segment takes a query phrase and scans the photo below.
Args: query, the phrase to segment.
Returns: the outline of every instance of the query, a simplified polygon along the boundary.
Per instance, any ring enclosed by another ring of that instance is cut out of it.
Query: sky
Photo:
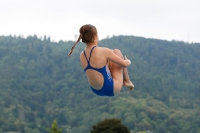
[[[14,35],[26,37],[34,34],[40,37],[46,36],[51,37],[51,40],[56,41],[60,40],[67,41],[71,40],[75,41],[77,35],[79,35],[79,28],[85,24],[92,24],[97,28],[99,37],[101,39],[109,37],[121,35],[128,35],[165,40],[174,40],[187,42],[191,43],[196,42],[200,43],[200,0],[0,0],[0,36]]]

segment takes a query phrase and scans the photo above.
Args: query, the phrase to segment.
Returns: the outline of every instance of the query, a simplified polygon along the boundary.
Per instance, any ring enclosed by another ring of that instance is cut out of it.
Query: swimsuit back
[[[88,64],[86,68],[83,70],[85,71],[89,69],[91,69],[97,71],[102,74],[104,78],[104,82],[103,87],[99,90],[97,90],[93,88],[90,86],[93,92],[98,95],[103,96],[112,96],[114,95],[113,90],[113,80],[109,70],[106,64],[104,67],[100,68],[95,68],[90,65],[90,60],[92,53],[93,49],[97,46],[95,46],[91,49],[90,53],[89,60],[87,59],[86,54],[84,49],[84,55],[86,59]]]

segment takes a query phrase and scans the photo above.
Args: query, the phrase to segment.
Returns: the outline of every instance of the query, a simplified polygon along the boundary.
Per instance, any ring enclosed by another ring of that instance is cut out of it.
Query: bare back
[[[101,68],[107,65],[107,59],[104,53],[104,49],[106,49],[102,47],[98,47],[98,46],[94,48],[91,54],[91,56],[90,57],[90,52],[92,48],[93,47],[86,48],[85,51],[86,57],[84,56],[84,52],[81,52],[80,57],[80,61],[83,68],[84,69],[86,68],[88,64],[87,60],[88,58],[89,61],[90,59],[90,65],[95,68]],[[103,75],[99,72],[95,70],[91,69],[87,69],[89,70],[86,70],[86,74],[89,82],[92,87],[98,90],[100,90],[102,87],[104,83],[104,79]],[[87,57],[87,59],[85,58]]]

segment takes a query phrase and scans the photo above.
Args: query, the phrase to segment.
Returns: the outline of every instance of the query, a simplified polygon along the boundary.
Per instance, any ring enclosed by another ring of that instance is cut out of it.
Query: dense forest
[[[24,38],[19,36],[0,36],[0,133],[48,133],[46,129],[51,126],[52,121],[56,120],[63,133],[89,133],[93,125],[107,118],[114,118],[121,119],[122,124],[128,127],[132,133],[144,132],[153,133],[200,133],[200,43],[193,43],[189,44],[181,41],[170,41],[131,36],[114,36],[100,41],[98,46],[108,47],[112,49],[119,49],[131,60],[132,64],[128,67],[129,75],[135,86],[135,90],[130,93],[125,86],[120,93],[113,97],[100,97],[94,94],[90,89],[84,72],[79,63],[79,54],[85,47],[84,43],[79,43],[76,47],[71,57],[67,56],[70,49],[74,42],[70,41],[61,41],[57,42],[51,41],[51,38],[46,36],[39,38],[35,35]]]

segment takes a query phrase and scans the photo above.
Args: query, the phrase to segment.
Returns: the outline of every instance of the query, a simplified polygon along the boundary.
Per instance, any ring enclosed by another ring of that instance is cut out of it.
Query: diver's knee
[[[113,52],[119,56],[123,58],[123,56],[120,50],[118,49],[114,49]]]
[[[114,49],[113,52],[116,53],[120,53],[122,52],[118,49]]]

